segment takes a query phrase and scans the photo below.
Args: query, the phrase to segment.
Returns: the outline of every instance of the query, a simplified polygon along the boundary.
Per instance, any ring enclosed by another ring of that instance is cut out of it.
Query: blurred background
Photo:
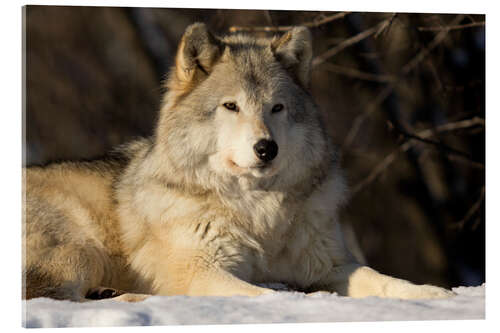
[[[460,14],[359,13],[341,12],[226,10],[27,6],[24,11],[26,89],[23,165],[39,165],[61,160],[93,159],[103,155],[113,147],[137,136],[146,136],[152,133],[163,89],[162,80],[172,64],[177,45],[185,27],[196,21],[205,22],[216,35],[238,30],[264,36],[279,33],[296,24],[310,27],[314,40],[314,54],[311,92],[323,113],[325,123],[336,144],[342,149],[342,161],[351,189],[351,200],[342,213],[342,220],[351,224],[368,264],[380,271],[418,283],[430,283],[448,287],[481,284],[485,279],[485,16]]]

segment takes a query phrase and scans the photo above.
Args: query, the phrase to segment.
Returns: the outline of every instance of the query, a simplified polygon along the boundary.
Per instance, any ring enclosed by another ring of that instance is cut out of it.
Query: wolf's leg
[[[47,297],[55,299],[77,301],[79,302],[86,301],[86,296],[91,287],[101,284],[106,274],[110,275],[106,271],[110,266],[103,256],[99,256],[93,248],[85,248],[61,246],[48,251],[37,263],[30,262],[23,271],[24,285],[23,298],[29,299],[39,297]]]
[[[83,245],[70,243],[70,239],[66,240],[57,239],[56,244],[50,233],[39,235],[32,233],[26,247],[25,265],[23,269],[23,298],[49,297],[55,299],[78,301],[84,301],[90,287],[101,285],[105,281],[110,282],[111,268],[110,260],[104,251],[90,241]]]
[[[99,248],[90,242],[84,245],[65,243],[61,242],[57,246],[47,247],[36,247],[34,241],[28,248],[27,262],[23,271],[24,285],[24,298],[28,299],[38,297],[47,297],[56,299],[78,301],[85,301],[90,288],[101,285],[104,281],[110,282],[111,272],[112,267],[109,257]]]
[[[214,268],[196,274],[191,281],[187,294],[189,295],[204,296],[234,296],[238,295],[247,296],[257,296],[259,295],[273,293],[274,291],[270,289],[256,286],[246,282],[238,278],[232,274],[221,269]]]
[[[47,283],[47,280],[42,281],[39,283],[32,281],[30,276],[26,278],[27,282],[23,285],[23,299],[27,300],[33,298],[42,297],[46,297],[58,300],[69,300],[77,302],[83,302],[87,301],[83,295],[81,291],[81,284],[77,282],[59,283]]]
[[[179,256],[175,261],[172,256],[169,261],[168,270],[158,274],[154,284],[158,286],[155,290],[153,294],[166,295],[214,296],[232,296],[236,295],[251,296],[255,296],[273,292],[273,290],[253,285],[239,278],[215,264],[207,264],[206,260],[199,260],[199,257],[193,256]]]
[[[38,297],[46,297],[76,301],[85,301],[85,297],[89,289],[104,284],[110,284],[113,270],[110,258],[101,244],[88,235],[85,231],[58,208],[39,198],[28,193],[26,201],[26,219],[23,225],[23,282],[24,286],[23,297],[27,299]]]
[[[234,267],[238,272],[248,270],[239,268],[236,266],[248,264],[243,260],[235,261],[234,257],[224,255],[221,249],[225,243],[220,240],[216,241],[218,231],[214,226],[210,231],[208,227],[199,228],[204,234],[205,239],[212,239],[212,241],[198,241],[199,235],[193,235],[190,230],[180,224],[166,240],[162,239],[147,242],[130,256],[131,267],[142,275],[151,279],[150,286],[144,288],[145,292],[157,295],[221,296],[231,296],[235,295],[254,296],[273,292],[273,290],[253,285],[233,274],[225,267]]]
[[[428,285],[416,285],[408,281],[388,276],[380,273],[366,266],[353,263],[341,266],[334,267],[331,272],[329,289],[336,290],[339,294],[354,297],[378,296],[382,297],[408,299],[435,298],[445,298],[455,295],[454,292],[436,286]]]

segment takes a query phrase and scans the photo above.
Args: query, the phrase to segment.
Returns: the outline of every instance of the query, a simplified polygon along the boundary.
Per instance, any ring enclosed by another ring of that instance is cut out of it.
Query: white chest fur
[[[248,190],[241,193],[239,198],[229,199],[227,203],[237,212],[238,226],[231,231],[237,239],[236,243],[248,245],[247,251],[239,249],[240,253],[245,252],[249,254],[237,264],[231,262],[233,273],[246,280],[251,280],[260,282],[279,281],[286,282],[304,287],[317,281],[327,274],[333,265],[344,261],[345,254],[340,227],[337,221],[337,208],[343,199],[345,190],[343,180],[333,176],[304,200],[298,200],[290,199],[290,193]]]

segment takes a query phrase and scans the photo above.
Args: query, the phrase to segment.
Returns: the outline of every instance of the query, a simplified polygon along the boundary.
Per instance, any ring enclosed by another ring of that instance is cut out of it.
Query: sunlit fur
[[[322,126],[319,112],[308,91],[312,53],[310,32],[305,28],[295,28],[285,35],[271,39],[259,39],[242,35],[212,36],[203,24],[194,24],[187,29],[180,43],[175,64],[166,82],[167,92],[164,97],[155,133],[151,138],[140,139],[118,149],[111,159],[86,163],[66,163],[26,169],[25,259],[24,272],[27,298],[42,296],[82,301],[89,289],[101,286],[111,287],[129,292],[117,298],[124,300],[143,299],[139,294],[183,295],[258,295],[273,291],[255,285],[264,282],[282,282],[300,290],[327,290],[357,297],[372,295],[403,298],[446,297],[450,292],[434,286],[419,286],[381,274],[358,263],[350,253],[337,218],[338,209],[346,200],[346,187],[335,149]],[[268,164],[263,166],[252,147],[261,139],[275,140],[279,154]],[[225,103],[234,103],[238,109],[228,110]],[[272,113],[276,104],[283,104],[282,110]]]

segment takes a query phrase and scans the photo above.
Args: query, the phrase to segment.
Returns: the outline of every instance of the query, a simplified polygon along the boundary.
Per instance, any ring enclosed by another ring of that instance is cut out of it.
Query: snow
[[[458,295],[451,298],[438,300],[404,300],[373,297],[357,299],[326,293],[306,294],[290,291],[280,291],[274,294],[255,297],[199,297],[177,296],[153,296],[142,302],[134,303],[126,303],[115,301],[110,299],[83,303],[78,303],[41,298],[23,301],[24,327],[71,327],[94,326],[133,326],[156,325],[216,324],[270,323],[329,322],[362,321],[427,320],[458,319],[485,319],[485,284],[477,287],[459,287],[453,289]]]

